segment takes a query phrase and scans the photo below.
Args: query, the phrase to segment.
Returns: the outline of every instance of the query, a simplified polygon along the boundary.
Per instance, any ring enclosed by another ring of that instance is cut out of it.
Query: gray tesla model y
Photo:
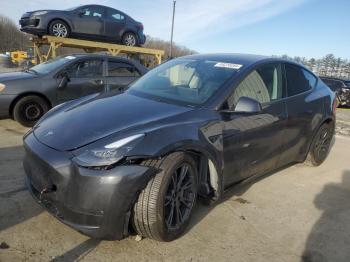
[[[121,94],[108,93],[90,96],[61,105],[48,112],[24,138],[26,152],[24,163],[29,188],[34,198],[61,221],[85,234],[96,238],[121,239],[134,230],[140,235],[162,241],[172,241],[183,234],[189,222],[198,196],[210,203],[220,199],[228,188],[249,177],[258,176],[290,164],[305,161],[316,166],[324,161],[329,151],[334,129],[336,105],[333,92],[316,76],[303,66],[285,60],[251,55],[224,55],[193,55],[172,60],[155,68],[133,83],[127,91]]]

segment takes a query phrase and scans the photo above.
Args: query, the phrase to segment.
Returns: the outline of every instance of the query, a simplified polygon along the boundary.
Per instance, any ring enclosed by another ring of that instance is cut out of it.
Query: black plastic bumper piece
[[[136,165],[121,165],[109,170],[93,170],[79,167],[71,161],[72,155],[68,152],[57,151],[42,144],[31,133],[26,137],[24,141],[26,152],[23,164],[27,177],[28,188],[37,202],[40,204],[49,212],[62,222],[84,234],[93,238],[108,239],[112,240],[121,239],[128,235],[128,231],[130,212],[131,208],[139,193],[146,185],[150,178],[156,172],[148,167]]]

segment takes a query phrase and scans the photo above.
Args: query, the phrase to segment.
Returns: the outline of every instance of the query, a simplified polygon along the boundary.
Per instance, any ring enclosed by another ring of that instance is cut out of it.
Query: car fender
[[[209,184],[215,193],[215,200],[221,196],[223,191],[223,163],[222,140],[219,135],[217,140],[213,141],[208,137],[208,133],[206,127],[201,128],[199,133],[198,131],[198,127],[193,127],[199,123],[188,123],[182,125],[170,126],[164,127],[148,132],[142,142],[129,152],[126,157],[132,159],[139,158],[143,159],[152,158],[162,158],[174,152],[187,152],[195,157],[198,157],[198,168],[200,168],[200,161],[205,161],[208,168],[206,171],[211,168],[209,175],[204,182],[213,181],[217,181],[216,184]]]

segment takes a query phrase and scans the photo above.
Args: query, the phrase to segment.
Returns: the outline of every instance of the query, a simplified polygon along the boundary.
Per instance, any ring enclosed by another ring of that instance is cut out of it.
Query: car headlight
[[[114,142],[108,144],[99,148],[88,149],[83,152],[77,156],[73,158],[73,161],[79,165],[85,167],[97,167],[108,166],[116,163],[124,157],[126,153],[133,149],[136,144],[141,141],[145,134],[136,134],[138,135],[133,135]]]
[[[350,91],[350,89],[346,88],[343,88],[341,89],[343,93],[344,92],[345,93]],[[0,89],[1,91],[1,87]]]
[[[0,82],[0,92],[1,92],[5,89],[6,85],[5,84],[1,84]]]
[[[32,14],[38,16],[39,15],[43,15],[49,13],[46,11],[37,11],[39,12],[35,12]]]

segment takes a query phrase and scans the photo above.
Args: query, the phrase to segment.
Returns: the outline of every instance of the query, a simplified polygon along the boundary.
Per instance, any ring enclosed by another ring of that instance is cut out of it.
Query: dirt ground
[[[350,261],[350,167],[349,163],[350,149],[350,137],[336,135],[329,157],[319,168],[305,166],[301,164],[290,167],[237,187],[227,194],[226,200],[213,207],[200,205],[196,208],[189,232],[178,240],[168,243],[160,243],[147,239],[137,242],[133,236],[121,241],[101,241],[90,239],[64,225],[52,217],[34,202],[24,186],[24,174],[21,161],[23,156],[22,137],[26,130],[11,120],[0,120],[0,262],[15,261],[255,261],[303,261],[307,262]],[[350,110],[342,109],[338,111],[337,132],[343,134],[338,130],[350,131]]]

